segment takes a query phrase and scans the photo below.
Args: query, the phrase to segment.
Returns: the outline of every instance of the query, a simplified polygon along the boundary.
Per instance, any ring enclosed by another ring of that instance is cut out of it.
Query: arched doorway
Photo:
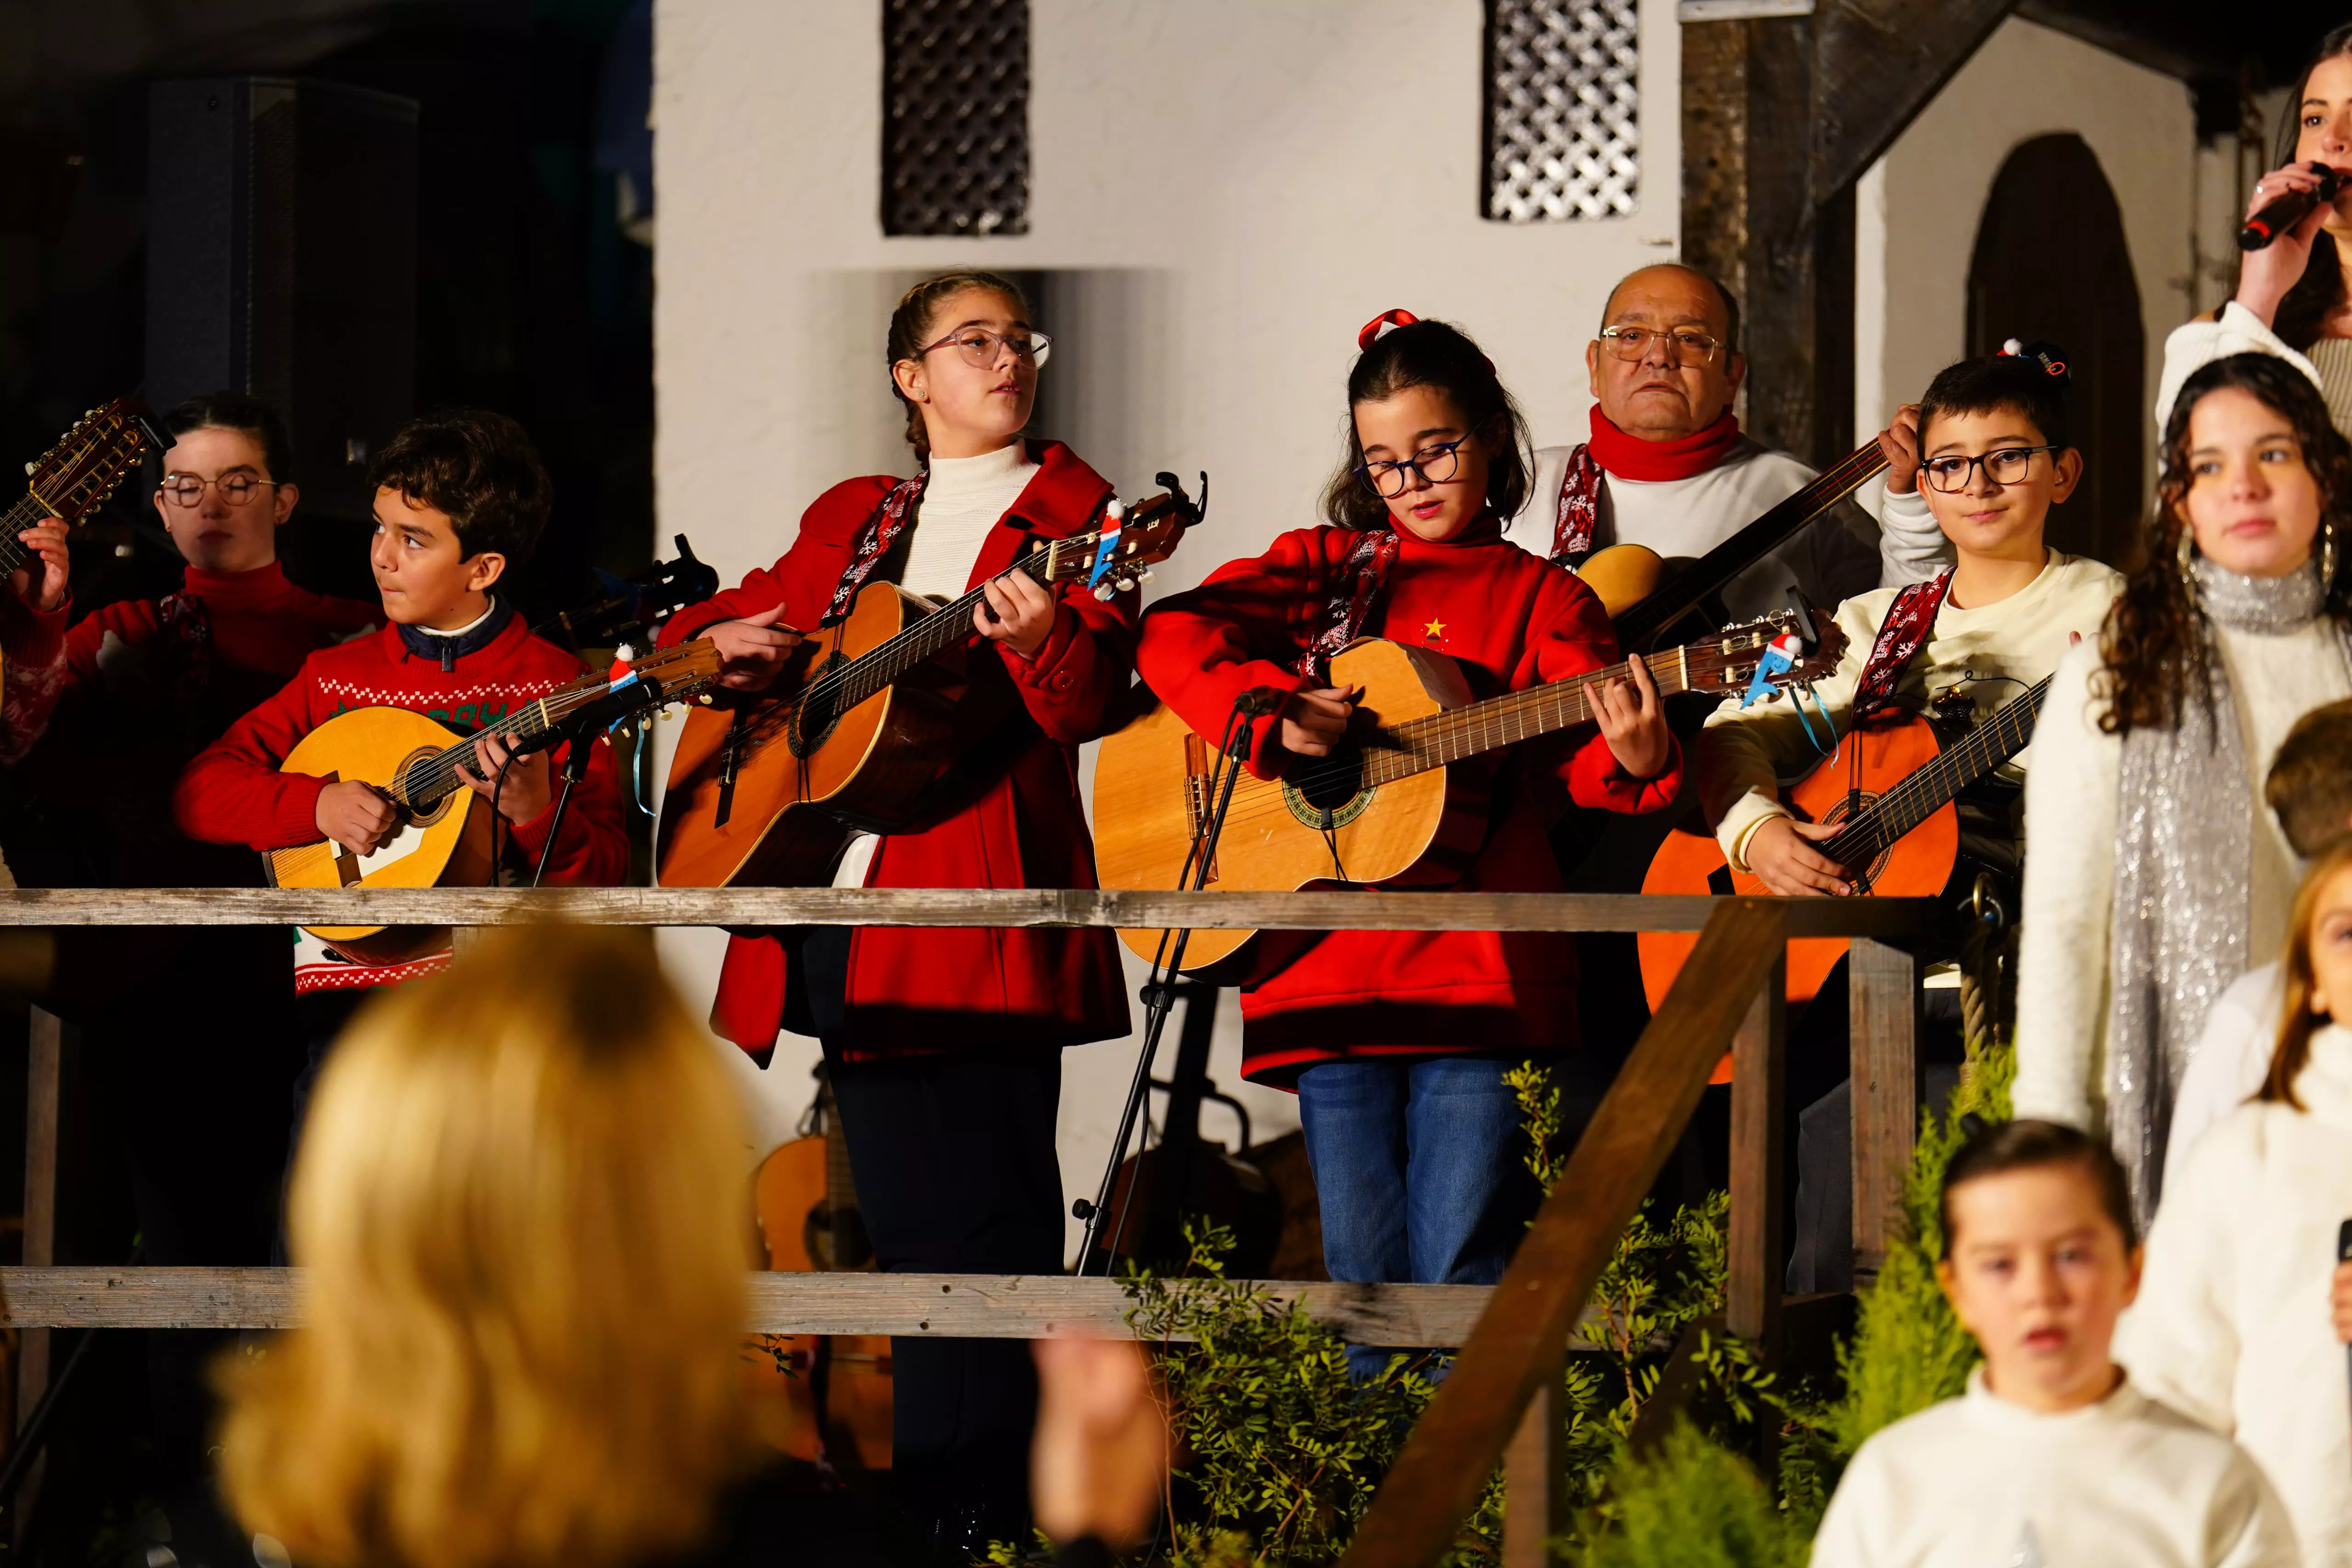
[[[2146,349],[2141,304],[2117,203],[2094,153],[2078,134],[2056,133],[2024,142],[2011,153],[1996,178],[1980,218],[1969,279],[1967,336],[1970,354],[1996,353],[2006,339],[2053,341],[2066,352],[2073,374],[2070,402],[2074,440],[2085,458],[2085,478],[2072,499],[2053,511],[2047,537],[2053,547],[2121,566],[2136,540],[2147,500],[2144,464],[2149,415],[2145,388]]]

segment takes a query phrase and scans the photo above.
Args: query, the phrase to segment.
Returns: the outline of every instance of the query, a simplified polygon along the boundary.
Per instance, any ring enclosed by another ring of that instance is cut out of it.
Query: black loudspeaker
[[[273,402],[287,418],[302,498],[298,519],[362,522],[371,514],[364,471],[370,457],[414,411],[417,307],[417,103],[403,97],[320,81],[246,77],[157,82],[151,88],[145,398],[159,411],[188,396],[226,387]]]

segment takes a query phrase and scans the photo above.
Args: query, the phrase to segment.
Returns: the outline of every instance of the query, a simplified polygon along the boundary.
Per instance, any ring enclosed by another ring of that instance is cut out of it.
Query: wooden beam
[[[63,1026],[58,1016],[37,1006],[29,1009],[26,1144],[21,1258],[27,1267],[43,1268],[53,1264],[62,1080]],[[16,1429],[21,1430],[47,1387],[50,1339],[47,1327],[29,1328],[20,1336],[16,1384]]]
[[[1708,897],[1582,893],[1380,892],[1211,892],[919,889],[900,889],[582,888],[578,889],[20,889],[0,892],[0,927],[131,924],[393,924],[452,926],[564,923],[748,928],[818,925],[1269,929],[1689,931],[1701,930],[1725,900]],[[1785,905],[1789,935],[1905,939],[1927,930],[1936,907],[1929,899],[1755,900]]]
[[[1853,1227],[1858,1278],[1874,1274],[1900,1223],[1903,1184],[1915,1147],[1919,1108],[1918,1016],[1920,1002],[1914,955],[1875,942],[1857,940],[1851,948],[1849,964]]]
[[[1420,1568],[1444,1556],[1538,1387],[1557,1377],[1570,1333],[1614,1246],[1685,1126],[1715,1065],[1730,1047],[1766,970],[1782,956],[1787,936],[1786,906],[1778,900],[1729,900],[1713,916],[1685,966],[1607,1093],[1473,1332],[1378,1492],[1343,1562],[1350,1568]]]
[[[1812,20],[1816,65],[1811,181],[1817,201],[1849,188],[1885,151],[2017,5],[2017,0],[1821,0]]]
[[[1504,1540],[1501,1559],[1502,1568],[1548,1568],[1559,1560],[1551,1544],[1566,1529],[1569,1508],[1565,1468],[1562,1367],[1556,1367],[1554,1377],[1538,1384],[1505,1454]]]
[[[749,1331],[957,1338],[1036,1338],[1062,1332],[1127,1334],[1131,1299],[1118,1280],[1090,1277],[850,1273],[757,1273],[749,1276]],[[58,1327],[214,1329],[283,1329],[299,1323],[300,1270],[255,1268],[0,1268],[0,1303],[7,1322],[21,1329]],[[1360,1344],[1403,1348],[1462,1344],[1493,1293],[1491,1287],[1269,1281],[1262,1285],[1273,1300],[1304,1302],[1309,1313]]]
[[[1729,1331],[1763,1347],[1769,1356],[1777,1347],[1780,1315],[1786,1020],[1786,952],[1773,959],[1733,1043],[1728,1263],[1726,1316]]]

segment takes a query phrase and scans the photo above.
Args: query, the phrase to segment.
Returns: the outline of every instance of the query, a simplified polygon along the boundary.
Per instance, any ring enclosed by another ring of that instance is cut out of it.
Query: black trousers
[[[1059,1274],[1063,1271],[1064,1220],[1055,1134],[1061,1072],[1059,1052],[961,1053],[877,1062],[846,1062],[843,1008],[849,932],[829,928],[810,932],[801,944],[794,976],[824,1046],[864,1222],[884,1271]],[[1025,1341],[900,1337],[893,1340],[894,1394],[893,1488],[906,1507],[945,1546],[1026,1538],[1028,1452],[1037,1401],[1034,1364]],[[954,1021],[941,1020],[944,1045]]]

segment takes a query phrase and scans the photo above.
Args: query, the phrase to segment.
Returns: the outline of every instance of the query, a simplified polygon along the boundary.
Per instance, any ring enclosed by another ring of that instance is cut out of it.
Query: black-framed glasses
[[[1412,487],[1408,475],[1416,473],[1430,485],[1447,483],[1455,478],[1459,469],[1458,449],[1468,437],[1419,448],[1409,460],[1367,461],[1356,469],[1358,479],[1381,499],[1392,499],[1403,494]]]
[[[260,488],[273,487],[278,483],[241,473],[233,473],[211,480],[192,475],[174,473],[166,475],[158,488],[158,493],[178,507],[192,509],[199,505],[207,488],[216,489],[223,501],[229,506],[241,506],[249,501]]]
[[[1598,335],[1609,354],[1621,361],[1635,363],[1643,358],[1654,342],[1664,342],[1670,363],[1708,364],[1724,346],[1720,340],[1696,329],[1677,329],[1665,332],[1637,325],[1613,325],[1603,329]]]
[[[1930,459],[1922,464],[1922,472],[1931,487],[1942,494],[1960,493],[1969,489],[1975,469],[1980,467],[1994,484],[2006,486],[2021,482],[2029,474],[2034,455],[2059,452],[2062,447],[2047,446],[2004,447],[1975,457],[1948,456]]]
[[[1053,339],[1049,335],[1023,329],[1005,333],[976,327],[961,329],[919,351],[918,359],[939,349],[951,345],[958,349],[966,362],[977,368],[988,369],[997,362],[1001,348],[1010,347],[1017,357],[1042,367],[1048,360]]]

